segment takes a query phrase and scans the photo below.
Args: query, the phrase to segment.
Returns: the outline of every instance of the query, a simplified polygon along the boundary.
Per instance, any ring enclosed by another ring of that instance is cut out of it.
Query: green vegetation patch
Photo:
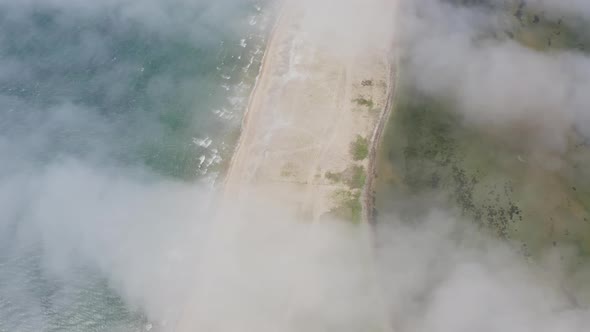
[[[364,166],[360,165],[356,165],[352,167],[351,171],[351,175],[348,184],[352,189],[360,189],[365,185],[366,179],[366,172]]]
[[[421,94],[411,86],[407,85],[401,88],[397,107],[386,135],[385,152],[390,163],[394,165],[399,177],[397,181],[384,179],[395,189],[397,197],[415,197],[419,199],[436,197],[443,200],[447,204],[458,208],[462,216],[472,220],[477,224],[488,228],[504,238],[508,237],[515,222],[521,220],[520,208],[514,197],[512,187],[513,177],[520,169],[508,175],[502,173],[501,169],[504,159],[516,161],[515,157],[498,143],[464,125],[458,116],[442,101],[433,99]],[[419,207],[415,213],[422,213]]]
[[[352,189],[361,189],[364,185],[366,181],[366,174],[364,166],[360,165],[354,165],[341,172],[331,172],[329,171],[325,173],[325,178],[329,180],[334,183],[344,183],[348,185]]]
[[[457,6],[476,7],[488,11],[503,18],[504,25],[500,29],[487,31],[486,36],[495,39],[512,39],[524,46],[538,51],[559,50],[572,50],[576,49],[585,52],[590,42],[590,22],[573,17],[558,16],[546,14],[541,8],[533,3],[529,4],[524,0],[505,0],[501,3],[488,0],[448,0]]]
[[[374,107],[374,103],[372,99],[367,99],[362,96],[359,97],[353,100],[356,103],[360,106],[364,106],[368,108],[368,109],[372,109]]]
[[[351,144],[350,148],[350,152],[353,157],[354,161],[360,161],[366,159],[368,155],[369,151],[369,143],[368,139],[363,137],[359,135],[357,135],[356,139]]]
[[[409,221],[420,217],[424,206],[450,206],[461,214],[461,220],[467,220],[501,237],[520,243],[522,252],[526,255],[538,256],[548,247],[565,246],[576,248],[575,261],[590,256],[590,198],[590,183],[589,163],[578,164],[568,161],[569,168],[559,173],[547,170],[512,142],[519,134],[510,131],[504,135],[466,125],[452,109],[452,105],[443,99],[426,96],[415,89],[410,81],[398,81],[398,91],[395,109],[385,134],[379,163],[389,167],[388,175],[380,165],[377,207],[380,214],[399,213]],[[590,145],[582,143],[570,147],[572,158],[579,161],[581,155],[590,155]]]
[[[483,230],[494,233],[516,245],[525,256],[540,257],[550,247],[567,248],[572,252],[563,256],[564,267],[573,271],[587,263],[590,256],[590,143],[572,137],[561,169],[557,171],[549,170],[527,150],[526,146],[517,143],[520,138],[517,127],[510,130],[490,128],[481,129],[466,124],[453,109],[454,105],[444,98],[426,95],[418,90],[410,79],[401,76],[405,67],[402,59],[398,74],[394,111],[387,126],[380,149],[378,162],[377,207],[379,215],[398,214],[405,222],[417,222],[430,212],[425,207],[442,207],[458,212],[459,220],[473,223]],[[541,52],[561,49],[582,50],[589,30],[572,29],[570,23],[560,19],[552,21],[541,13],[535,13],[523,4],[506,11],[515,23],[508,31],[493,31],[497,38],[511,38],[525,46]]]
[[[354,223],[360,223],[362,216],[362,206],[360,198],[360,191],[355,191],[339,190],[334,195],[334,199],[338,202],[338,206],[329,213],[336,218],[350,221]]]
[[[586,51],[586,46],[590,41],[590,37],[586,31],[588,31],[587,23],[572,19],[568,19],[564,17],[549,17],[543,12],[531,6],[527,5],[525,1],[518,1],[514,0],[512,6],[508,7],[508,12],[513,22],[511,29],[505,33],[523,45],[533,49],[541,51],[552,50],[571,50],[576,49],[582,51]]]

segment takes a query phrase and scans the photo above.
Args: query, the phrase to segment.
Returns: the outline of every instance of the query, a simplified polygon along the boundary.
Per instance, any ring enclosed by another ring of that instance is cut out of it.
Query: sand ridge
[[[319,321],[305,321],[304,326],[321,327],[329,313],[315,312],[325,300],[349,295],[357,289],[352,284],[344,283],[335,288],[328,270],[298,266],[297,262],[325,264],[323,253],[333,250],[334,243],[326,241],[325,226],[332,231],[340,228],[351,232],[342,245],[350,250],[344,257],[356,257],[354,265],[371,301],[382,301],[376,274],[370,228],[366,223],[356,227],[341,221],[317,222],[332,217],[342,219],[338,213],[350,208],[351,197],[360,205],[366,200],[363,194],[363,183],[370,168],[369,157],[379,135],[377,124],[383,121],[390,91],[391,67],[388,47],[365,47],[355,52],[345,52],[351,49],[319,38],[314,26],[326,13],[316,13],[306,0],[285,0],[282,10],[266,49],[261,70],[244,119],[241,136],[223,183],[222,204],[208,237],[213,248],[228,257],[229,272],[214,277],[236,281],[216,288],[217,283],[199,284],[176,325],[175,331],[194,331],[195,327],[213,323],[223,326],[239,325],[238,330],[249,330],[240,323],[256,321],[256,331],[283,331],[310,330],[296,327],[299,318],[311,309],[315,317],[322,317]],[[360,302],[344,303],[352,314],[337,318],[339,323],[347,320],[356,324],[379,325],[381,331],[390,331],[388,316]],[[280,288],[251,293],[251,284],[240,286],[262,271],[281,275]],[[299,238],[291,256],[276,248],[270,252],[263,248],[266,242],[291,240]],[[206,317],[211,302],[228,306],[221,311],[240,316],[218,321]],[[359,136],[365,141],[365,156],[355,161],[350,146]],[[260,317],[243,314],[255,310],[257,296],[272,297]],[[261,240],[256,234],[282,225],[288,228]],[[249,252],[257,264],[250,266],[242,262]],[[234,296],[232,291],[249,292],[247,297]],[[354,182],[354,169],[363,170]],[[229,292],[232,296],[214,296],[218,292]],[[364,215],[357,210],[357,223]],[[355,0],[354,5],[364,4],[364,0]],[[337,4],[337,0],[317,0]],[[299,237],[290,233],[300,231]],[[379,2],[384,0],[365,0]]]
[[[308,20],[308,8],[293,1],[286,1],[268,46],[257,85],[252,94],[241,137],[225,180],[224,189],[226,198],[236,199],[256,197],[267,202],[276,202],[305,219],[317,220],[343,207],[352,196],[360,199],[359,183],[351,184],[352,171],[355,167],[367,172],[369,159],[353,160],[350,145],[360,137],[370,142],[375,138],[374,132],[387,102],[390,75],[387,48],[366,48],[356,54],[337,52],[310,37],[314,35],[305,25]]]

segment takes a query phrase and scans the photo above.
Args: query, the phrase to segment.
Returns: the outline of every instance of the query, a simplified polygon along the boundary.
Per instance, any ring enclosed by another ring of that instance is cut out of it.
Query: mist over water
[[[137,1],[133,0],[93,1],[32,1],[0,1],[0,212],[0,331],[124,331],[144,329],[147,320],[174,317],[176,307],[162,308],[181,299],[181,289],[160,286],[180,281],[186,275],[172,273],[185,263],[180,246],[187,243],[188,227],[204,219],[208,198],[207,189],[196,189],[197,183],[214,181],[222,163],[231,153],[244,106],[257,74],[266,36],[273,16],[265,1],[234,0],[218,1]]]

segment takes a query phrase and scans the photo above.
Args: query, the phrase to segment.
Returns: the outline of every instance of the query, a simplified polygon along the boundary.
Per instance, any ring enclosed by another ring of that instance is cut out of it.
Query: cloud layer
[[[8,312],[6,298],[29,311],[9,323],[14,330],[39,331],[51,329],[50,312],[75,305],[68,288],[81,275],[98,275],[123,298],[127,307],[140,309],[161,330],[254,331],[347,331],[376,330],[445,332],[470,331],[586,331],[590,314],[569,292],[558,251],[548,253],[546,262],[529,263],[506,243],[490,238],[445,212],[434,211],[421,223],[409,226],[399,222],[397,216],[385,216],[376,232],[339,221],[314,224],[284,216],[279,208],[256,203],[219,210],[212,201],[209,189],[167,178],[138,163],[123,164],[125,148],[120,143],[134,144],[137,136],[128,137],[130,122],[147,133],[165,132],[153,119],[138,122],[140,117],[105,117],[92,106],[77,102],[67,91],[32,90],[41,93],[32,104],[24,91],[9,91],[45,74],[44,65],[34,65],[16,55],[0,59],[2,118],[0,140],[0,230],[3,265],[19,265],[18,259],[36,256],[39,278],[58,280],[56,290],[43,301],[22,281],[32,273],[19,271],[0,284],[0,310]],[[530,126],[531,146],[562,152],[572,125],[586,133],[587,56],[573,52],[540,54],[508,40],[477,43],[476,36],[502,21],[478,9],[454,7],[438,0],[404,1],[398,16],[400,29],[398,44],[409,59],[410,72],[422,90],[435,95],[452,95],[467,122],[480,126]],[[183,37],[206,42],[229,6],[228,1],[217,2],[108,0],[100,2],[55,0],[1,1],[6,20],[30,19],[35,9],[58,10],[57,22],[74,29],[71,19],[82,21],[108,15],[116,27],[132,29],[134,24],[162,39]],[[359,51],[367,45],[387,40],[391,35],[389,17],[393,3],[377,3],[387,9],[376,13],[358,2],[351,1],[342,16],[330,14],[336,2],[322,2],[319,16],[309,18],[318,36],[335,42],[335,49]],[[115,102],[127,98],[119,94],[139,68],[136,63],[122,63],[95,77],[103,98]],[[109,35],[87,33],[70,51],[80,54],[81,64],[91,62],[103,63],[112,59]],[[163,78],[151,83],[154,100],[175,81]],[[347,36],[336,29],[349,21],[354,43],[343,43]],[[47,57],[48,66],[77,66],[58,57]],[[376,35],[366,37],[366,23],[377,21]],[[21,36],[34,42],[41,32],[27,29]],[[191,24],[196,18],[203,24],[198,30]],[[5,33],[0,42],[9,42]],[[585,6],[582,1],[569,3]]]
[[[512,23],[506,21],[511,12],[494,11],[482,6],[457,6],[445,1],[424,0],[404,3],[399,18],[404,28],[401,39],[404,54],[408,59],[407,75],[415,79],[417,86],[428,94],[452,99],[467,123],[482,127],[509,128],[512,133],[518,132],[513,141],[525,142],[524,149],[539,149],[561,153],[567,149],[567,143],[572,130],[577,130],[585,136],[590,135],[590,124],[587,106],[590,101],[586,92],[590,86],[590,58],[583,53],[573,50],[542,52],[528,48],[509,38],[491,38],[490,31],[510,31]],[[580,2],[541,2],[537,4],[550,13],[566,13],[566,8],[581,15],[585,15]]]

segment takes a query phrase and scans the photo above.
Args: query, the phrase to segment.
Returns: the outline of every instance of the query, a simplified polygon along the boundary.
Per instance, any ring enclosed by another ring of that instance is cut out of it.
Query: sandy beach
[[[369,157],[375,154],[362,151],[355,157],[355,142],[357,150],[369,150],[379,135],[375,135],[378,122],[383,116],[390,86],[390,69],[387,45],[373,48],[363,48],[361,52],[344,52],[337,47],[313,37],[318,34],[305,24],[313,21],[306,5],[292,1],[286,1],[269,43],[257,85],[252,95],[243,125],[241,137],[226,178],[224,192],[227,199],[242,201],[253,197],[269,204],[278,204],[290,213],[306,220],[316,221],[332,214],[348,215],[353,219],[360,217],[358,209],[362,194],[369,168]]]

